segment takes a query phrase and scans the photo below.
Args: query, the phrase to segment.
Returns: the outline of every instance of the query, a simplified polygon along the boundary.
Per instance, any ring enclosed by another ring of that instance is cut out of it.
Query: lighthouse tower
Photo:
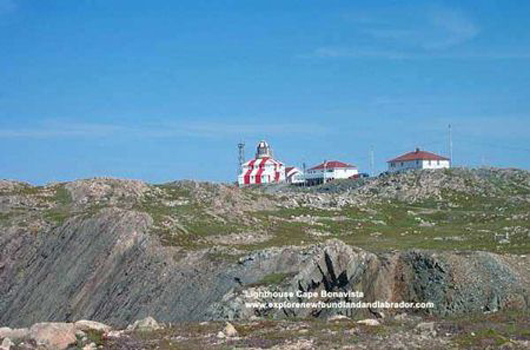
[[[258,184],[277,183],[285,181],[285,165],[281,162],[273,158],[273,154],[272,149],[266,141],[260,141],[257,146],[255,158],[246,162],[242,165],[240,173],[238,177],[238,182],[239,186],[242,186],[254,184]]]

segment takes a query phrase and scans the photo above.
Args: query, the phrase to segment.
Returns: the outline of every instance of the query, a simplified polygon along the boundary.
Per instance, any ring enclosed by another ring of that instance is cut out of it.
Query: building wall
[[[436,169],[449,168],[450,166],[450,161],[448,160],[432,161],[424,160],[423,163],[423,169]]]
[[[299,184],[304,182],[305,181],[304,174],[298,168],[294,167],[288,172],[286,170],[286,180],[288,183],[295,184]]]
[[[325,177],[326,181],[333,179],[340,179],[349,178],[358,174],[358,168],[333,168],[331,169],[325,169],[324,173],[324,169],[308,170],[305,176],[306,180],[311,180],[324,179]]]
[[[242,186],[252,184],[258,184],[277,183],[285,181],[285,167],[282,163],[276,164],[271,163],[273,162],[267,162],[258,166],[248,167],[250,166],[243,166],[241,172],[238,176],[238,182],[239,186]]]
[[[413,169],[433,169],[450,168],[450,161],[446,160],[430,160],[432,161],[426,160],[412,160],[410,161],[398,162],[388,163],[388,172],[394,172],[401,171]]]
[[[288,178],[287,179],[288,182],[294,184],[299,184],[304,182],[305,180],[303,173],[299,172],[296,173]]]

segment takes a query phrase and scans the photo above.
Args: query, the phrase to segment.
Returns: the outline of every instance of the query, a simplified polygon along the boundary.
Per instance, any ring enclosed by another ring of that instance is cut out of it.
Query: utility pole
[[[449,142],[450,160],[450,166],[452,167],[454,163],[453,158],[453,147],[452,134],[452,130],[451,125],[450,123],[448,127],[449,135]]]
[[[307,182],[306,173],[306,164],[304,161],[303,166],[303,177],[304,181],[303,183],[303,187],[306,187],[306,180]]]
[[[370,151],[370,174],[373,178],[374,174],[374,147],[372,144]]]
[[[324,160],[324,165],[323,180],[323,184],[327,183],[326,182],[326,174],[327,168],[326,170],[327,166],[327,160]]]

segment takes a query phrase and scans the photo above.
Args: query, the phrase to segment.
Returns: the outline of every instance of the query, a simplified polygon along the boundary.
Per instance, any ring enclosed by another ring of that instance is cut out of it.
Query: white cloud
[[[354,44],[343,44],[331,46],[322,46],[306,54],[297,55],[300,58],[342,58],[408,60],[431,59],[484,59],[488,60],[511,59],[530,59],[530,52],[526,51],[487,50],[474,48],[467,45],[481,34],[481,28],[475,21],[460,9],[435,6],[425,6],[412,9],[403,7],[395,8],[390,12],[374,12],[370,14],[366,13],[344,16],[343,19],[351,24],[357,36]]]
[[[428,50],[436,50],[447,49],[467,42],[475,38],[480,32],[479,26],[463,12],[457,9],[441,7],[426,6],[424,7],[418,7],[414,10],[404,12],[398,11],[392,14],[378,14],[382,17],[379,21],[375,20],[371,22],[358,22],[360,31],[377,40],[382,44],[394,47]],[[385,18],[394,18],[394,20],[385,20]]]
[[[413,52],[404,50],[390,49],[382,49],[363,47],[358,48],[346,47],[322,47],[314,50],[312,53],[299,55],[296,57],[303,58],[341,58],[364,59],[411,60],[436,59],[471,60],[479,59],[488,60],[519,59],[530,60],[530,52],[498,52],[476,51],[450,52],[451,53],[437,52]]]
[[[10,128],[0,129],[0,138],[59,138],[78,137],[87,138],[124,137],[162,138],[167,137],[197,137],[202,138],[257,136],[287,134],[310,135],[326,133],[332,131],[328,127],[313,123],[305,123],[301,124],[289,123],[249,124],[235,124],[208,122],[194,122],[147,124],[135,126],[97,123],[81,123],[66,121],[49,120],[31,128]]]
[[[427,38],[428,40],[422,45],[427,49],[443,49],[452,47],[464,43],[473,39],[480,33],[480,29],[476,23],[475,23],[462,12],[454,9],[439,8],[429,14],[431,17],[429,21],[436,30],[434,32],[434,38]]]

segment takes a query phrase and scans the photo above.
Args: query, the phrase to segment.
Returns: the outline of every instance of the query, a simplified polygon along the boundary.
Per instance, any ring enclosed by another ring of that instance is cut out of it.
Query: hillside
[[[121,327],[148,315],[165,322],[217,320],[237,320],[330,317],[338,310],[269,309],[259,310],[244,308],[248,291],[363,291],[365,300],[435,302],[433,309],[416,311],[422,315],[445,317],[506,310],[528,310],[530,294],[530,172],[513,169],[422,171],[390,175],[372,179],[340,181],[312,188],[294,188],[279,186],[240,189],[228,185],[182,181],[153,186],[139,181],[98,178],[36,187],[21,182],[0,181],[0,325],[29,326],[35,322],[91,319]],[[354,319],[394,314],[393,310],[348,309],[339,312]],[[352,300],[348,298],[323,298],[329,300]]]

